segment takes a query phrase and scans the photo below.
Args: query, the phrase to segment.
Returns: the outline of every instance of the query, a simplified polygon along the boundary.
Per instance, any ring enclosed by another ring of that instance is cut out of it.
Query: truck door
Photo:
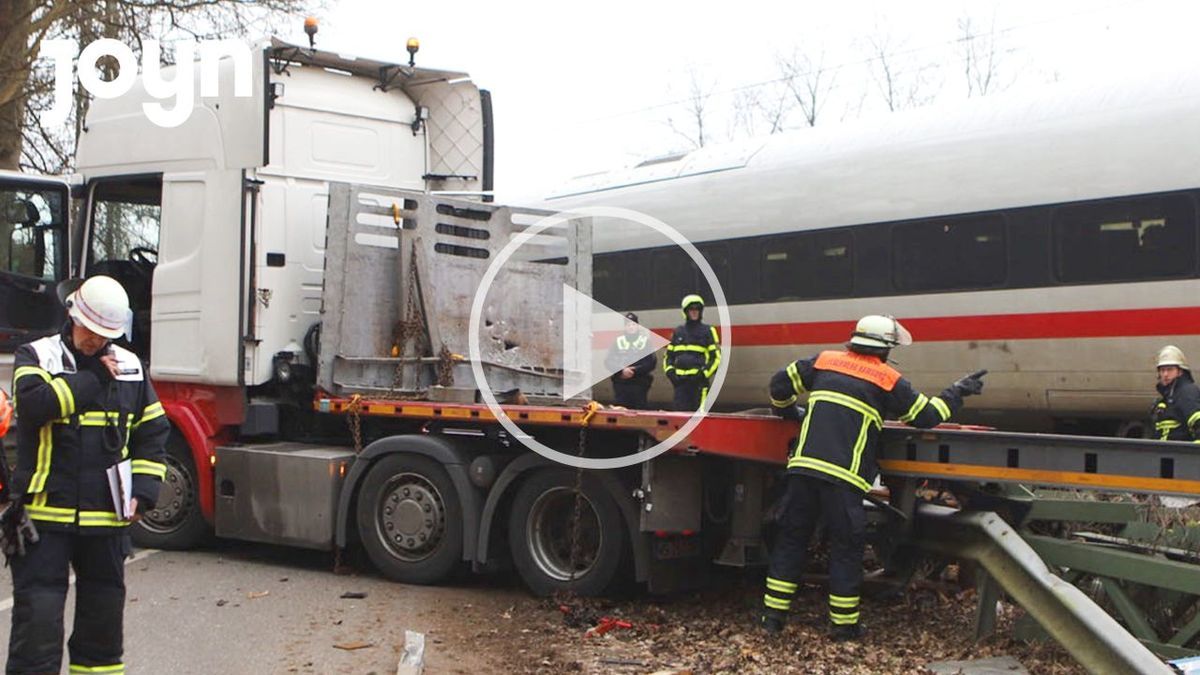
[[[132,333],[125,338],[128,347],[144,360],[148,359],[151,339],[151,294],[154,271],[157,264],[161,218],[162,180],[160,175],[126,176],[97,179],[89,183],[87,229],[83,242],[81,271],[84,278],[99,275],[110,276],[122,284],[128,294],[133,315]]]
[[[0,173],[0,386],[7,388],[11,382],[12,353],[19,345],[58,330],[65,315],[56,295],[56,284],[67,276],[67,256],[69,192],[67,185],[59,181]]]

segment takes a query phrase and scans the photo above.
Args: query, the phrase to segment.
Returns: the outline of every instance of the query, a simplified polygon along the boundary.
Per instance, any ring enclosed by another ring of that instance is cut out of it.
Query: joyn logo
[[[196,55],[198,50],[200,75],[199,96],[204,97],[218,96],[219,91],[219,61],[226,56],[232,60],[235,98],[252,96],[252,56],[249,47],[243,42],[236,40],[175,41],[174,77],[165,80],[160,64],[161,52],[159,41],[148,40],[143,43],[142,64],[142,82],[147,93],[158,101],[143,103],[143,110],[150,121],[161,127],[176,127],[184,123],[193,111],[196,91],[195,80]],[[78,79],[83,88],[97,98],[110,99],[124,95],[132,89],[138,74],[138,64],[132,49],[116,39],[101,39],[88,44],[81,53],[75,40],[47,39],[42,42],[40,56],[54,60],[54,105],[42,118],[42,124],[56,125],[64,122],[71,107],[72,66],[78,53]],[[96,65],[103,57],[111,57],[117,61],[119,68],[117,76],[111,82],[102,79]],[[169,110],[161,101],[173,100],[174,104]]]

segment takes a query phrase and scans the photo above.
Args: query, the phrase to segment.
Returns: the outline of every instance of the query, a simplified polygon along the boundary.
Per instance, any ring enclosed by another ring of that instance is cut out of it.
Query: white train
[[[971,401],[966,419],[1008,428],[1127,432],[1146,415],[1154,399],[1153,356],[1161,345],[1174,342],[1200,362],[1200,295],[1197,206],[1200,188],[1200,69],[1143,76],[1138,82],[1092,87],[1058,86],[1038,92],[987,97],[839,125],[822,126],[698,151],[575,180],[544,203],[557,210],[598,204],[634,209],[669,223],[698,245],[718,275],[731,309],[733,350],[719,408],[762,405],[770,373],[792,359],[842,343],[856,318],[867,313],[892,313],[911,329],[917,344],[893,352],[901,370],[925,391],[938,390],[961,374],[988,368],[986,395]],[[685,254],[644,228],[597,222],[596,299],[616,309],[638,311],[644,324],[668,331],[679,322],[678,299],[690,291],[711,295]],[[658,377],[654,399],[669,401],[664,378]]]

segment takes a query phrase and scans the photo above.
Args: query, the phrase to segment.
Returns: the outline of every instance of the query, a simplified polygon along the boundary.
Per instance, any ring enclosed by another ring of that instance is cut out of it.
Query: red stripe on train
[[[981,340],[1122,337],[1200,334],[1200,306],[1166,308],[1060,312],[908,318],[898,317],[917,342]],[[828,321],[734,325],[732,343],[738,346],[772,346],[839,343],[848,340],[855,321]],[[670,338],[672,328],[653,330],[657,334]]]

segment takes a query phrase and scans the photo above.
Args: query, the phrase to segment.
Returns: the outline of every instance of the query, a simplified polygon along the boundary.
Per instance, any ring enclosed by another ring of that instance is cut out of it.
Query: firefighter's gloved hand
[[[35,526],[24,507],[18,503],[9,505],[0,516],[0,549],[3,553],[7,564],[14,557],[25,556],[27,545],[35,544],[40,540]]]
[[[782,407],[772,407],[772,411],[774,415],[783,419],[791,421],[798,421],[802,420],[805,414],[805,409],[798,405],[790,405]]]
[[[981,394],[984,384],[982,377],[988,373],[987,369],[974,372],[956,381],[952,386],[962,397],[966,397]]]

